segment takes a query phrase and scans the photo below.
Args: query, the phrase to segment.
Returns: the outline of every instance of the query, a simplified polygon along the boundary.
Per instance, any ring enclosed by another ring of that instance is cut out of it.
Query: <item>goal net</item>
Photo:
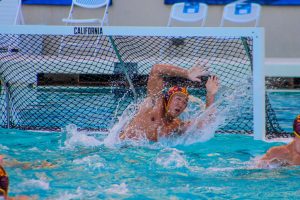
[[[189,69],[200,61],[206,61],[210,73],[218,76],[221,83],[221,91],[219,96],[220,106],[224,109],[229,108],[228,116],[217,132],[226,133],[254,134],[257,139],[277,137],[287,137],[289,133],[284,133],[278,124],[276,117],[271,105],[265,96],[263,71],[264,41],[262,29],[241,28],[156,28],[150,27],[144,28],[122,27],[79,27],[21,26],[0,27],[0,73],[1,87],[0,106],[1,110],[0,127],[36,130],[60,130],[69,124],[75,124],[82,129],[95,130],[109,130],[129,104],[133,103],[138,99],[145,97],[147,80],[151,69],[154,64],[162,63],[174,65]],[[184,80],[166,77],[166,85],[179,84],[188,85],[190,92],[195,96],[205,101],[205,78],[201,84],[197,84]],[[234,100],[240,102],[229,105],[229,98],[234,94]]]

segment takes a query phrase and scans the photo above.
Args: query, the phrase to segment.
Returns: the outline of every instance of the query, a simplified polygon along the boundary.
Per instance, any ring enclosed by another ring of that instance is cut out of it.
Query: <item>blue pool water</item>
[[[278,119],[278,121],[281,126],[285,131],[292,132],[292,125],[291,127],[292,122],[297,115],[300,114],[300,103],[299,105],[300,92],[296,90],[289,91],[285,90],[287,91],[275,92],[277,91],[271,92],[269,92],[269,96],[272,107],[274,110]]]
[[[270,169],[259,169],[255,167],[255,160],[266,152],[270,147],[283,144],[281,143],[269,143],[253,140],[251,136],[222,134],[214,137],[208,141],[194,143],[189,145],[165,143],[161,142],[155,143],[124,143],[111,147],[103,143],[108,133],[94,132],[35,132],[15,130],[0,129],[0,153],[6,155],[6,162],[13,162],[16,158],[21,164],[14,166],[7,166],[6,169],[10,176],[10,195],[14,196],[21,195],[38,196],[39,199],[172,199],[296,199],[299,194],[299,167],[289,167]],[[275,111],[279,113],[279,119],[293,119],[299,107],[295,104],[300,93],[269,93]],[[40,168],[44,160],[53,164],[51,168]],[[290,126],[290,120],[286,120],[282,123],[288,130]],[[23,162],[31,163],[30,167],[25,166]]]

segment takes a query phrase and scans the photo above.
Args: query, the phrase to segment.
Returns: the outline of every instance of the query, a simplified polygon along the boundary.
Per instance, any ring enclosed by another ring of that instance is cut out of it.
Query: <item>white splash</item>
[[[20,187],[25,189],[28,190],[35,189],[48,190],[50,189],[49,182],[48,182],[44,180],[40,180],[30,179],[31,180],[26,180],[26,181],[20,184]]]
[[[83,192],[79,186],[76,191],[77,192],[68,193],[66,192],[62,194],[61,193],[59,197],[55,198],[57,200],[68,200],[79,199],[83,199],[84,194],[83,193]]]
[[[9,148],[8,147],[1,144],[0,145],[0,150],[9,150]]]
[[[110,188],[106,189],[105,191],[106,193],[115,194],[124,195],[128,193],[129,191],[126,184],[124,183],[119,184],[121,185],[115,184],[111,185]]]
[[[59,200],[66,200],[81,199],[79,198],[83,196],[81,194],[67,193],[63,193],[65,194],[60,194],[62,195],[54,199]]]
[[[28,150],[33,151],[38,151],[41,150],[36,147],[33,147]]]
[[[65,147],[67,148],[71,148],[71,149],[77,146],[93,147],[102,145],[103,143],[95,138],[95,137],[87,135],[87,133],[77,131],[77,126],[73,124],[71,124],[66,126],[66,140],[64,143]]]
[[[185,167],[188,167],[188,164],[183,154],[183,152],[173,148],[168,148],[161,150],[158,154],[156,158],[156,163],[161,166],[168,169],[173,169]]]
[[[130,104],[124,111],[120,117],[118,118],[118,122],[111,128],[108,135],[104,140],[104,146],[112,148],[116,146],[116,145],[121,143],[121,141],[119,137],[120,132],[124,129],[123,128],[127,126],[134,116],[137,110],[137,104]]]
[[[187,146],[196,143],[200,143],[205,142],[209,140],[214,137],[215,133],[215,132],[222,123],[224,123],[227,110],[225,109],[219,112],[217,110],[217,103],[216,103],[206,110],[204,112],[200,111],[196,114],[193,113],[193,117],[189,120],[186,121],[191,121],[191,125],[190,126],[186,131],[186,132],[179,136],[175,134],[171,137],[163,137],[159,138],[159,142],[164,146],[172,146],[183,145]],[[216,111],[211,111],[214,110]]]
[[[278,168],[287,167],[288,165],[288,167],[292,166],[291,163],[286,160],[278,159],[279,158],[274,158],[270,160],[261,160],[262,156],[256,156],[256,157],[247,162],[248,168],[249,169],[274,169]]]
[[[214,137],[216,130],[223,126],[240,115],[242,111],[240,109],[245,102],[245,97],[249,97],[249,91],[252,92],[249,88],[249,80],[245,79],[245,83],[241,83],[237,86],[233,86],[234,90],[223,86],[218,93],[218,99],[209,108],[205,109],[205,105],[201,99],[191,96],[188,107],[184,113],[180,116],[183,121],[192,121],[191,125],[185,133],[179,136],[175,134],[170,137],[163,137],[159,138],[160,145],[164,147],[170,147],[180,145],[188,145],[205,142]],[[118,119],[118,123],[113,126],[108,135],[104,140],[104,145],[108,147],[115,147],[119,144],[123,144],[129,141],[122,141],[119,139],[119,135],[123,128],[127,126],[134,116],[137,111],[142,100],[141,100],[136,104],[129,105]],[[147,146],[149,142],[141,141],[133,141],[129,142],[135,146],[145,145]]]
[[[103,188],[100,186],[98,186],[98,187],[91,190],[84,189],[80,187],[77,187],[76,191],[70,191],[70,190],[67,192],[61,192],[56,196],[58,197],[51,197],[51,199],[60,200],[69,200],[80,199],[84,200],[88,199],[99,199],[99,197],[97,198],[97,196],[103,193]]]
[[[206,173],[208,174],[212,173],[214,174],[216,172],[225,172],[232,171],[238,169],[242,169],[244,168],[230,167],[220,167],[222,168],[214,167],[210,167],[206,169]]]
[[[195,143],[204,142],[209,140],[214,137],[216,130],[225,125],[233,119],[234,119],[238,116],[240,116],[242,111],[239,109],[245,104],[245,98],[249,97],[249,92],[250,92],[248,80],[245,80],[245,83],[240,83],[239,87],[234,87],[237,89],[233,90],[225,87],[221,88],[218,95],[218,99],[208,108],[204,111],[199,109],[199,111],[195,111],[185,118],[184,120],[188,121],[192,121],[191,125],[185,133],[178,137],[174,137],[172,140],[163,138],[161,141],[165,144],[173,146],[180,145],[190,145]]]
[[[73,163],[78,164],[82,164],[87,165],[87,166],[92,168],[95,169],[103,168],[106,165],[102,164],[104,163],[103,159],[99,156],[98,155],[94,155],[92,156],[88,156],[81,159],[75,159],[73,162]]]

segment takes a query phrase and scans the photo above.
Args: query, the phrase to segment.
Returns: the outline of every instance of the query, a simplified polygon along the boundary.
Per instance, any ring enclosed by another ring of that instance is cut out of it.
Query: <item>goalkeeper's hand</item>
[[[207,70],[208,67],[207,66],[208,61],[204,61],[206,62],[197,62],[195,66],[194,66],[190,69],[188,71],[188,79],[192,81],[201,82],[201,76],[206,76],[210,73]]]

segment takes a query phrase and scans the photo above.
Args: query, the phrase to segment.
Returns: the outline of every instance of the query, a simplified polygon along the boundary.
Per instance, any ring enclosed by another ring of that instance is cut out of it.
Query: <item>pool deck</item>
[[[300,77],[300,58],[266,58],[265,61],[265,76],[268,77]]]

